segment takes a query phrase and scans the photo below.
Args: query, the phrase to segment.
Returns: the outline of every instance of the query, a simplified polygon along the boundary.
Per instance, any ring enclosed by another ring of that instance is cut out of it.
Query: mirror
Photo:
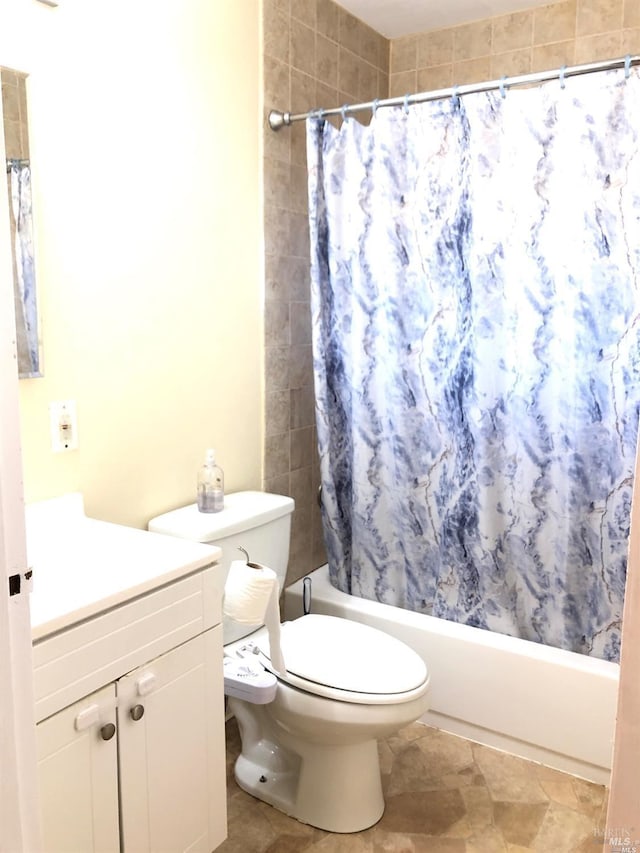
[[[6,164],[6,184],[9,201],[17,343],[18,371],[20,378],[41,377],[36,290],[33,244],[31,177],[27,112],[26,75],[8,68],[0,67]]]

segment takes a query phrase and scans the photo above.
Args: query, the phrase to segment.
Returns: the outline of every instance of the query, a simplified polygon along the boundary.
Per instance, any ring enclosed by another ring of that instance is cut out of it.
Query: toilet
[[[384,810],[377,742],[417,719],[428,709],[429,674],[421,657],[405,644],[383,632],[355,621],[311,613],[281,624],[278,638],[261,624],[244,625],[225,618],[223,624],[225,690],[229,710],[237,719],[243,748],[235,766],[235,780],[245,791],[304,823],[332,832],[358,832],[378,822]],[[194,503],[150,520],[148,530],[215,545],[222,549],[221,565],[226,574],[233,560],[242,559],[241,547],[251,560],[275,570],[281,591],[287,569],[293,499],[252,490],[225,495],[225,509],[215,514],[200,513]],[[279,644],[285,672],[271,662],[270,637]]]

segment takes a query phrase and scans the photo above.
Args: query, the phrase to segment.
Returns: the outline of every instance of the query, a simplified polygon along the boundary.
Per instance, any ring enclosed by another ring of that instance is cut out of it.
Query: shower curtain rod
[[[402,96],[349,105],[328,109],[316,109],[305,113],[295,114],[271,110],[268,117],[269,127],[275,131],[314,115],[324,117],[342,114],[343,118],[348,114],[385,107],[400,106],[407,107],[412,104],[500,89],[504,94],[507,89],[515,86],[526,85],[557,79],[563,80],[569,77],[600,71],[625,68],[628,73],[630,67],[640,63],[640,56],[628,56],[622,58],[569,67],[565,66],[556,70],[540,72],[485,82],[462,85],[428,92],[409,94]]]
[[[9,173],[13,165],[26,166],[30,165],[29,159],[11,158],[6,158],[6,172]]]

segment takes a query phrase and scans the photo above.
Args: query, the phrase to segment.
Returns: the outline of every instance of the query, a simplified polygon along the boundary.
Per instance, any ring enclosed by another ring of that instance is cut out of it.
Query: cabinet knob
[[[135,721],[139,721],[143,717],[144,713],[144,706],[140,704],[137,704],[130,709],[130,715],[131,719]]]
[[[116,732],[116,726],[112,723],[107,723],[101,727],[100,732],[100,736],[104,741],[108,741],[113,738]]]

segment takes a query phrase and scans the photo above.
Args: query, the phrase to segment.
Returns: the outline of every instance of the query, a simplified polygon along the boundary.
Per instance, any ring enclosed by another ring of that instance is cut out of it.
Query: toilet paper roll
[[[248,564],[243,561],[239,560],[231,563],[225,586],[223,608],[224,615],[242,624],[264,624],[266,612],[273,590],[277,590],[277,576],[273,570],[259,564]]]

